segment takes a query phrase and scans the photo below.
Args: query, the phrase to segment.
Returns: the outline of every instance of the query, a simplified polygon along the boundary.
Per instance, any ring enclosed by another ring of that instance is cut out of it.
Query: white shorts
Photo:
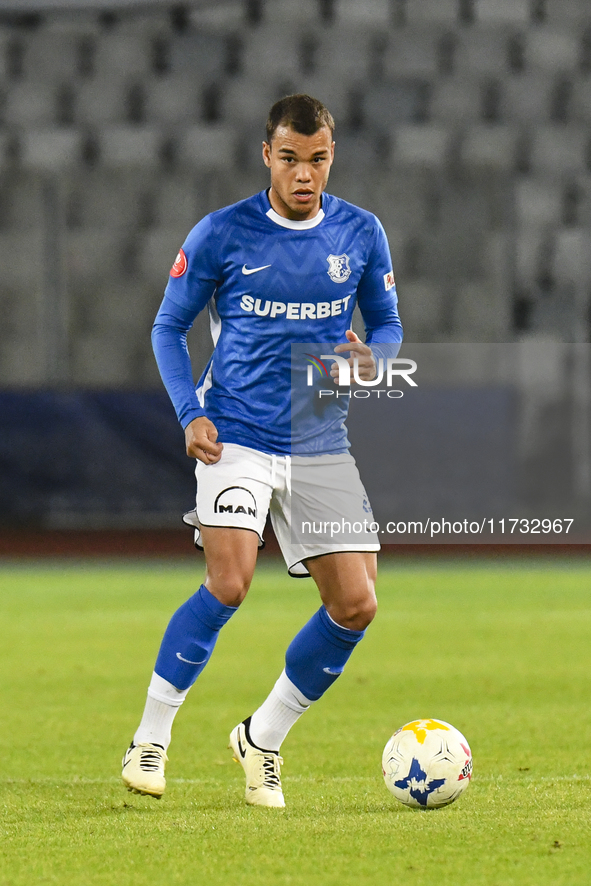
[[[322,554],[345,551],[376,551],[380,549],[377,533],[367,527],[374,518],[353,457],[349,454],[296,457],[272,455],[241,445],[225,443],[220,461],[209,466],[197,460],[196,472],[197,484],[196,509],[184,516],[185,523],[195,527],[195,544],[201,548],[200,526],[215,526],[247,529],[256,532],[262,546],[264,529],[268,513],[289,573],[295,577],[307,577],[309,573],[302,561]],[[336,532],[338,521],[355,524],[356,532]],[[298,525],[292,525],[296,513]]]

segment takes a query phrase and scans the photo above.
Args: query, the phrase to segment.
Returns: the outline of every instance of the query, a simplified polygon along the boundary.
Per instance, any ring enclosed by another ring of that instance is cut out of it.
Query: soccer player
[[[306,500],[321,507],[337,486],[347,514],[364,519],[370,510],[348,443],[343,418],[343,398],[312,412],[312,434],[306,421],[301,434],[291,426],[291,344],[332,341],[337,359],[357,360],[358,379],[369,381],[376,377],[376,359],[390,353],[402,337],[389,250],[384,230],[374,215],[324,192],[334,155],[334,119],[322,103],[305,94],[281,98],[270,110],[262,157],[270,172],[270,189],[204,217],[190,232],[175,261],[153,331],[154,350],[161,374],[186,435],[186,453],[196,460],[197,503],[191,519],[196,527],[196,542],[205,552],[206,572],[203,584],[173,615],[163,637],[149,688],[143,717],[123,761],[123,781],[130,791],[160,797],[165,789],[164,769],[174,716],[211,656],[219,631],[233,615],[249,590],[268,512],[290,574],[313,577],[323,605],[299,631],[287,649],[284,669],[262,706],[230,732],[230,747],[245,771],[247,804],[283,808],[279,748],[293,724],[337,679],[374,616],[377,538],[371,531],[347,544],[326,540],[308,544],[290,533],[292,461],[306,481]],[[195,389],[185,337],[199,311],[208,307],[215,350]],[[359,305],[366,328],[365,344],[350,330],[355,303]]]

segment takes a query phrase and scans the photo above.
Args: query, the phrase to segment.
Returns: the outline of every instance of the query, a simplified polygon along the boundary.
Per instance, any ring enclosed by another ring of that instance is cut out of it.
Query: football
[[[410,722],[398,729],[387,742],[382,756],[382,768],[386,786],[399,801],[410,807],[427,809],[445,806],[455,801],[467,789],[472,773],[472,755],[467,740],[455,727],[441,720],[423,719]]]

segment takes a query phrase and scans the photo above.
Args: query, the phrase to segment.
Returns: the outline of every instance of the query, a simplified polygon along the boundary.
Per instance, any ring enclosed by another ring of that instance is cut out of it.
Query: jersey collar
[[[300,221],[286,218],[280,215],[270,206],[266,214],[269,219],[282,227],[294,230],[305,230],[313,228],[321,223],[325,216],[325,212],[321,206],[316,216],[312,218]],[[269,204],[268,192],[265,191],[266,201]]]

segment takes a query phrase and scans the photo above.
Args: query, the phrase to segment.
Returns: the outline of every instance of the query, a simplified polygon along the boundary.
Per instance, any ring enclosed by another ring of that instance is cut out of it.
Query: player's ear
[[[271,145],[263,140],[262,147],[262,152],[263,160],[266,166],[270,168],[271,164]]]

